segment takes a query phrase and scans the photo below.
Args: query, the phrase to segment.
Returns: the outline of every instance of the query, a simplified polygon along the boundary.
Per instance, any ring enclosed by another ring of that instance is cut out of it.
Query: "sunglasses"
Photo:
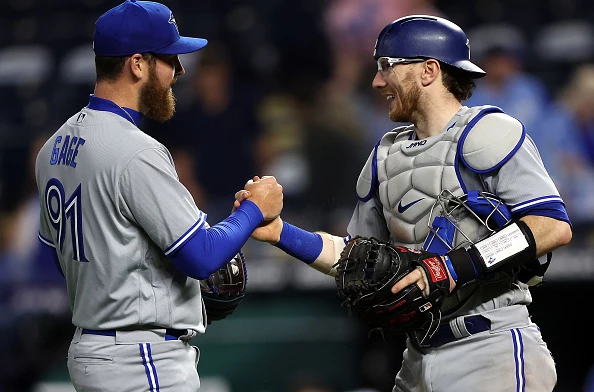
[[[419,58],[405,58],[383,57],[379,57],[377,60],[377,64],[378,72],[387,73],[391,69],[393,65],[398,64],[406,64],[417,63],[426,61],[425,59]]]

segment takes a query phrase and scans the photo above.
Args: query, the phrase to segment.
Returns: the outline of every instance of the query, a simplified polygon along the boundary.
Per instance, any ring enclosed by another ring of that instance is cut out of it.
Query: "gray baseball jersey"
[[[48,245],[55,247],[67,282],[73,324],[81,328],[114,330],[140,326],[154,326],[178,329],[190,329],[203,333],[205,328],[199,282],[180,273],[165,257],[205,224],[206,215],[198,209],[186,188],[180,183],[170,154],[164,146],[144,133],[129,119],[109,111],[94,110],[87,107],[69,119],[42,147],[36,160],[36,176],[41,204],[40,239]]]

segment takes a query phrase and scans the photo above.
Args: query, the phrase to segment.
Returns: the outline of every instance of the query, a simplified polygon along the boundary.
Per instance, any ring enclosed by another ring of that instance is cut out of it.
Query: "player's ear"
[[[141,79],[144,74],[148,74],[148,70],[149,66],[148,62],[143,58],[142,54],[137,53],[129,57],[131,58],[126,62],[126,65],[130,71],[136,78]]]
[[[441,70],[441,67],[438,60],[432,59],[427,59],[422,65],[423,67],[421,77],[421,81],[424,87],[436,80]]]

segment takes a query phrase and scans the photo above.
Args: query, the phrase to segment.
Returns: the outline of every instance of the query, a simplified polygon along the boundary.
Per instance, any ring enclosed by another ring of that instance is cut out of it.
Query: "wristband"
[[[316,233],[312,233],[292,225],[286,222],[283,222],[283,229],[282,229],[279,242],[274,245],[288,254],[308,264],[313,263],[321,253],[323,248],[323,241],[321,236]]]
[[[456,284],[464,284],[475,279],[482,279],[494,272],[499,271],[508,272],[518,267],[528,263],[536,259],[536,243],[533,235],[529,227],[525,222],[517,220],[498,230],[490,236],[466,248],[456,249],[447,253],[450,263],[459,279]]]
[[[470,249],[461,248],[459,249],[453,250],[447,253],[447,259],[455,272],[457,285],[461,285],[474,280],[479,276],[478,272],[470,254],[469,253]],[[448,264],[448,269],[450,268]]]

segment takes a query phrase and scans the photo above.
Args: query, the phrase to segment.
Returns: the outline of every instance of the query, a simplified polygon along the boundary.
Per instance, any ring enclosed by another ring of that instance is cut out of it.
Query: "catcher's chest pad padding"
[[[442,189],[447,189],[457,196],[461,196],[464,192],[456,171],[456,163],[460,138],[465,134],[464,143],[470,142],[472,151],[478,151],[484,131],[473,133],[472,129],[483,115],[501,112],[500,109],[490,106],[471,107],[463,107],[448,124],[447,131],[423,140],[411,140],[414,132],[414,127],[410,126],[397,129],[384,135],[377,148],[377,152],[370,157],[359,178],[357,185],[358,196],[362,198],[368,195],[373,184],[373,158],[375,154],[378,192],[383,207],[383,211],[392,240],[397,244],[414,248],[421,249],[429,233],[428,221],[431,209]],[[471,240],[477,240],[486,236],[489,232],[472,218],[462,219],[458,223],[460,227],[467,235],[472,234]],[[483,148],[490,152],[488,161],[493,162],[492,156],[506,158],[513,151],[507,143],[500,148],[487,143],[497,142],[497,138],[486,138]],[[456,246],[468,240],[457,232],[452,245]],[[478,162],[479,155],[473,154],[471,160],[476,168],[483,167]],[[435,216],[440,211],[433,211]]]

